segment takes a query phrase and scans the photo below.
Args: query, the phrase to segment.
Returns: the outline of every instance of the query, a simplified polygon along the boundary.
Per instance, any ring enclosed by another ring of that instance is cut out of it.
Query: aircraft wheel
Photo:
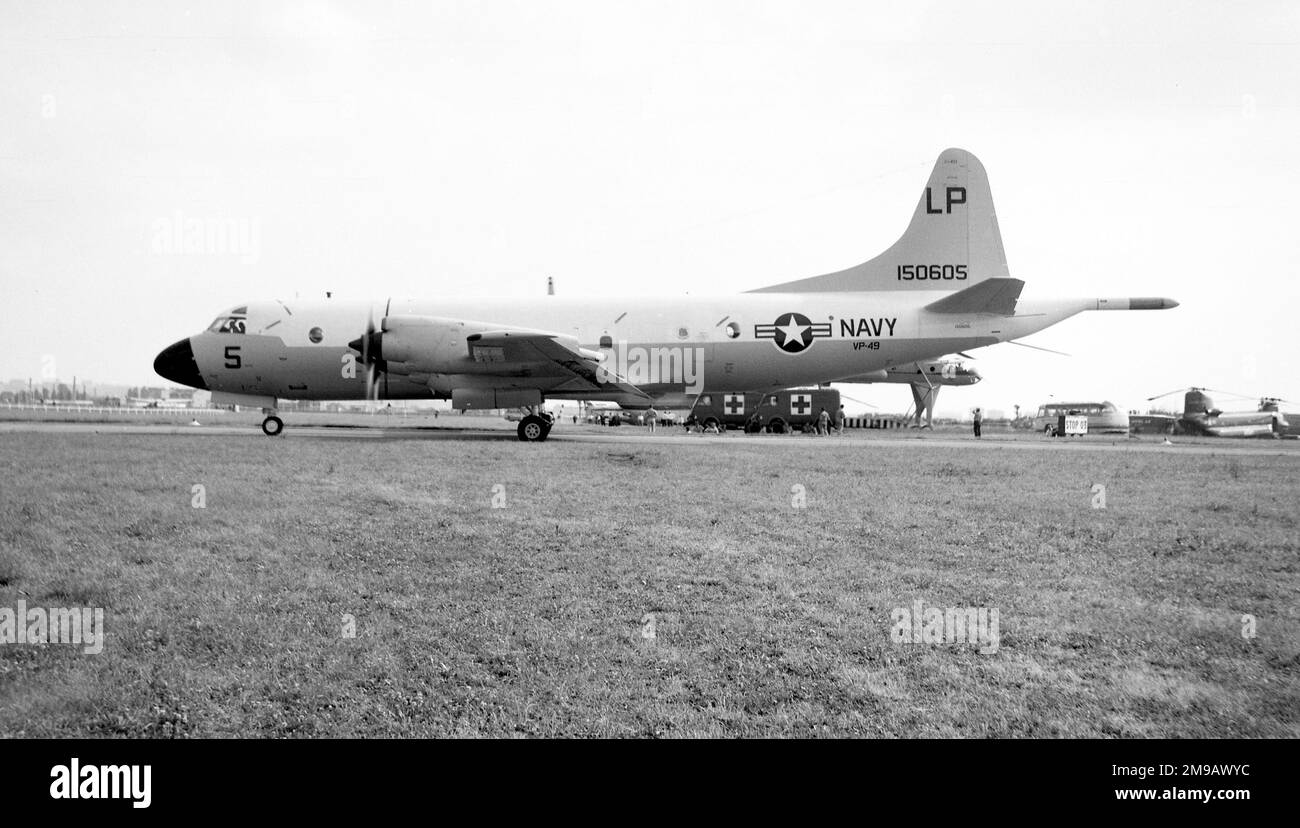
[[[769,424],[768,429],[769,432],[775,434],[785,434],[788,430],[785,421],[781,419],[776,419]]]
[[[517,428],[518,437],[521,441],[538,442],[545,440],[549,432],[549,428],[544,419],[535,415],[530,415],[523,418]]]
[[[283,421],[278,417],[273,415],[265,418],[261,425],[261,427],[265,435],[273,437],[281,434],[284,426]]]

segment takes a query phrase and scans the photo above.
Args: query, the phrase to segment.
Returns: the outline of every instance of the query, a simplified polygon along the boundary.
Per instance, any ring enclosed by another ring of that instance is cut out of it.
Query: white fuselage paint
[[[703,391],[763,391],[832,381],[1027,336],[1086,309],[1109,309],[1108,300],[1089,299],[1019,302],[1015,316],[932,313],[923,306],[951,294],[913,290],[839,293],[753,293],[711,297],[599,299],[549,296],[531,300],[388,300],[371,303],[331,299],[248,303],[243,334],[205,332],[191,337],[196,363],[210,391],[309,400],[364,399],[366,383],[363,367],[347,376],[348,343],[363,335],[371,318],[378,329],[384,316],[429,316],[481,321],[504,328],[519,327],[573,337],[586,349],[599,352],[603,341],[635,349],[689,348],[699,357],[698,376]],[[798,353],[782,351],[774,338],[760,338],[761,325],[771,329],[793,313],[806,317],[819,335]],[[443,396],[450,390],[438,376],[388,377],[387,398]],[[684,383],[652,383],[651,393],[681,392]],[[467,346],[463,359],[467,375],[477,370]],[[232,368],[228,348],[237,348],[239,368]],[[739,325],[738,335],[729,336],[729,323]]]

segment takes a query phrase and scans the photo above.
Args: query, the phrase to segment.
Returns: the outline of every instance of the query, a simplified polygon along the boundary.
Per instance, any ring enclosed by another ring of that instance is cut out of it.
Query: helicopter
[[[1280,438],[1287,433],[1288,423],[1278,406],[1288,401],[1273,397],[1263,397],[1259,399],[1258,410],[1251,412],[1225,412],[1216,407],[1208,391],[1233,397],[1245,397],[1231,392],[1195,387],[1177,389],[1149,398],[1148,403],[1178,393],[1184,393],[1184,410],[1175,423],[1182,433],[1205,436],[1249,438],[1254,437],[1267,437]]]

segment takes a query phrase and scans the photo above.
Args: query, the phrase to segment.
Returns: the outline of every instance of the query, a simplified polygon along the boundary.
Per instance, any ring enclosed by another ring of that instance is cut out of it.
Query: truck
[[[841,404],[840,391],[829,388],[796,388],[778,391],[760,392],[709,392],[699,396],[687,419],[688,423],[699,423],[703,428],[757,430],[779,434],[797,431],[814,431],[822,408],[831,416],[832,425]]]

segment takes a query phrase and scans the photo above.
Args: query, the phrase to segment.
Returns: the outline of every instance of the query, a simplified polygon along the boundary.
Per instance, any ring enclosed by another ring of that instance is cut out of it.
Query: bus
[[[1129,433],[1129,418],[1127,412],[1119,410],[1114,404],[1108,401],[1101,402],[1052,402],[1041,405],[1033,421],[1033,428],[1049,436],[1058,436],[1060,417],[1065,416],[1083,416],[1087,417],[1088,433]]]

